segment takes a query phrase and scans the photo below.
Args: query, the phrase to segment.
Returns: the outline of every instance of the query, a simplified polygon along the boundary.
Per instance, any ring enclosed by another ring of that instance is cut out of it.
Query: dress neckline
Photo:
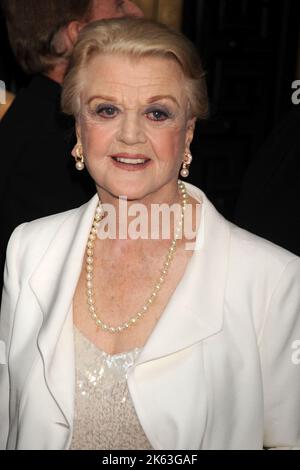
[[[121,359],[125,357],[132,357],[136,358],[142,349],[142,348],[137,347],[128,351],[126,351],[114,354],[110,354],[103,350],[97,346],[90,340],[89,340],[83,332],[74,324],[73,324],[75,335],[79,337],[94,350],[99,353],[102,357],[104,357],[108,359],[112,358],[116,359],[120,358]]]

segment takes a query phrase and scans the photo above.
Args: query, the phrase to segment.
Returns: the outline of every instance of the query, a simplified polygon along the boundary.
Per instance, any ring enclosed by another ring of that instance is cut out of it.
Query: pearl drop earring
[[[188,151],[189,152],[185,152],[182,168],[180,172],[180,175],[185,178],[189,176],[189,167],[192,161],[192,156],[190,152]]]
[[[79,171],[83,170],[85,166],[84,163],[84,158],[82,152],[82,148],[81,144],[77,144],[75,151],[75,162],[76,162],[75,166],[78,171]]]

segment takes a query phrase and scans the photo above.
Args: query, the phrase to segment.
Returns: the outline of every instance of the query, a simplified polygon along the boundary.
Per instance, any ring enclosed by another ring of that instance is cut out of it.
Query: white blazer
[[[199,189],[187,183],[188,192],[194,197],[203,201],[200,227],[198,231],[195,250],[184,275],[128,377],[129,390],[140,422],[154,449],[231,449],[300,448],[300,352],[296,349],[300,339],[300,258],[231,224],[222,217]],[[97,202],[96,194],[88,203],[76,209],[19,226],[12,236],[8,247],[0,326],[0,423],[1,449],[68,449],[72,436],[75,382],[72,306],[72,300],[82,265],[86,243]]]

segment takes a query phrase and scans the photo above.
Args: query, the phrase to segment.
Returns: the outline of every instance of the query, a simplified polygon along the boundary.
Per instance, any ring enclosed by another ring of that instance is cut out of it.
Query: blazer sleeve
[[[9,404],[10,398],[9,393],[9,352],[13,327],[15,311],[19,295],[20,288],[19,283],[18,256],[22,229],[25,223],[16,229],[12,235],[8,247],[4,275],[4,283],[1,307],[0,320],[0,409],[0,449],[6,449],[7,440],[9,431]]]
[[[273,293],[263,329],[260,343],[261,361],[263,378],[264,398],[264,447],[270,449],[300,449],[300,443],[300,258],[294,258],[285,268]]]

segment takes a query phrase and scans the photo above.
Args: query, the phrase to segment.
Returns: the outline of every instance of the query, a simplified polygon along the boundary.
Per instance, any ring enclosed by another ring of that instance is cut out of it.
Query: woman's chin
[[[126,184],[125,182],[119,183],[115,182],[110,185],[105,185],[105,190],[112,196],[117,199],[122,199],[130,201],[139,201],[145,198],[151,192],[151,188],[147,190],[145,187],[145,183],[141,181],[141,184]],[[101,193],[101,188],[100,190]]]
[[[120,191],[117,193],[119,198],[122,199],[130,201],[138,201],[136,202],[143,200],[148,194],[147,192],[143,191],[135,190],[131,188],[126,191]]]

